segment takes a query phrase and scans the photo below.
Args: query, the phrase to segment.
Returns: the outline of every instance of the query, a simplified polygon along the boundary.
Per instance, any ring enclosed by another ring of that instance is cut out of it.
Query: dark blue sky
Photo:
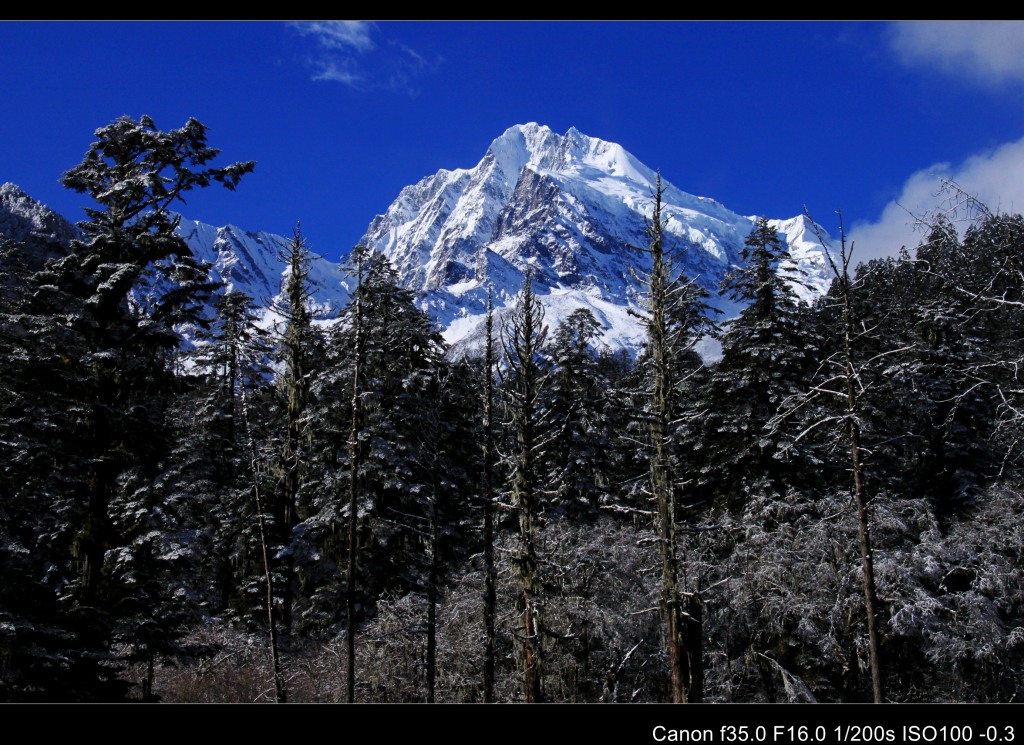
[[[1024,24],[962,24],[642,22],[385,22],[370,24],[47,22],[1,22],[0,27],[0,81],[6,106],[0,119],[0,182],[11,181],[72,219],[79,219],[85,200],[56,183],[62,172],[79,162],[97,128],[122,115],[150,115],[161,128],[175,128],[193,116],[210,127],[210,144],[223,150],[220,163],[253,159],[258,165],[234,193],[212,188],[193,196],[181,211],[194,219],[286,234],[300,221],[314,251],[335,258],[358,241],[372,217],[385,210],[401,188],[441,169],[470,168],[477,163],[492,140],[512,125],[536,120],[563,134],[571,125],[588,135],[617,142],[684,191],[714,198],[738,213],[790,218],[807,207],[833,233],[839,208],[874,253],[892,252],[908,208],[920,212],[938,185],[934,171],[953,178],[1005,211],[1024,209]]]

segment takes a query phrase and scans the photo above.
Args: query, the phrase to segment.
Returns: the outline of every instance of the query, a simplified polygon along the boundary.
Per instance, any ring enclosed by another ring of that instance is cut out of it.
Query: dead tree
[[[838,263],[829,249],[825,253],[834,276],[832,293],[838,306],[842,341],[840,350],[826,361],[822,369],[827,371],[825,379],[814,385],[808,399],[823,398],[839,404],[839,414],[819,418],[797,436],[797,441],[818,426],[831,422],[841,423],[847,432],[853,494],[858,520],[858,541],[861,564],[872,683],[873,701],[878,704],[885,700],[879,636],[879,602],[875,583],[874,558],[871,541],[869,500],[865,483],[865,450],[862,437],[863,401],[865,389],[866,366],[878,364],[882,358],[905,351],[901,348],[880,353],[862,361],[857,346],[873,329],[859,327],[854,305],[857,282],[851,275],[852,243],[848,247],[840,213],[840,242]],[[829,245],[821,230],[808,213],[820,243],[828,249]]]

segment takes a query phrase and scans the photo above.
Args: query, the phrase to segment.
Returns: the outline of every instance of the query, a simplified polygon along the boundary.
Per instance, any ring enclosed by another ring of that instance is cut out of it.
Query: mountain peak
[[[552,153],[557,151],[562,138],[546,126],[531,122],[526,124],[516,125],[507,129],[502,135],[493,141],[488,149],[488,154],[493,156],[501,171],[508,173],[517,173],[527,165],[537,166],[546,158],[550,158]]]
[[[374,220],[360,243],[387,255],[408,287],[424,294],[422,303],[442,326],[449,342],[473,344],[485,305],[487,284],[495,285],[496,307],[510,306],[519,290],[527,263],[536,267],[535,282],[553,326],[578,307],[588,307],[605,327],[605,342],[613,347],[640,347],[644,331],[625,309],[642,303],[642,290],[635,277],[646,270],[649,259],[629,246],[644,246],[657,174],[618,144],[585,135],[572,126],[563,136],[536,122],[514,125],[493,141],[479,163],[469,170],[441,171],[403,190],[393,205]],[[662,179],[666,240],[678,249],[683,270],[716,296],[720,281],[730,267],[741,262],[742,243],[754,223],[708,198],[689,195]],[[817,250],[806,241],[806,231],[799,231],[806,261]],[[721,299],[718,303],[727,314],[737,310]]]
[[[638,184],[654,183],[655,173],[640,162],[620,145],[587,135],[573,126],[562,136],[547,126],[531,122],[510,127],[498,138],[492,142],[488,152],[503,173],[517,173],[526,166],[541,172],[553,172],[576,173],[594,178],[603,174],[610,177],[628,180]]]

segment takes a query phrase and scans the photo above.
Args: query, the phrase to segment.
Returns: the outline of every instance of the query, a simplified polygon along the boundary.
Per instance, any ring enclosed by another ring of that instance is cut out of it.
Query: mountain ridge
[[[534,286],[552,328],[579,307],[591,310],[603,328],[602,344],[614,349],[640,350],[645,340],[644,327],[631,312],[643,309],[642,287],[637,279],[650,265],[643,248],[658,174],[619,145],[585,135],[573,126],[563,136],[538,123],[511,126],[493,141],[475,167],[440,170],[402,189],[385,211],[372,219],[360,243],[383,253],[392,262],[403,286],[416,292],[418,306],[433,317],[455,355],[471,353],[481,342],[488,287],[492,287],[498,320],[513,309],[527,265],[534,267]],[[681,271],[707,289],[724,318],[734,317],[741,308],[717,293],[726,271],[741,262],[742,245],[756,218],[737,215],[712,198],[690,195],[662,178],[664,235]],[[178,230],[198,259],[212,264],[211,278],[251,295],[271,322],[288,271],[283,251],[292,239],[230,225],[218,227],[181,217]],[[74,226],[9,183],[0,187],[0,231],[17,240],[31,240],[50,251],[78,234]],[[769,220],[790,247],[794,265],[804,272],[803,282],[792,286],[805,303],[827,290],[830,278],[824,250],[806,216]],[[348,281],[339,266],[318,256],[310,261],[310,292],[316,316],[326,323],[335,318],[348,300]],[[705,358],[714,358],[714,345],[704,345]]]

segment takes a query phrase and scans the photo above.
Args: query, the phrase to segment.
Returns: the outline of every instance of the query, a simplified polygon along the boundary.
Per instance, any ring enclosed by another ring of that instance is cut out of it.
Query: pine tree
[[[81,620],[82,633],[97,634],[101,644],[123,641],[145,656],[158,650],[176,622],[162,574],[177,555],[177,546],[166,538],[174,532],[179,512],[154,487],[161,457],[168,451],[167,394],[175,388],[172,363],[181,339],[176,327],[184,323],[201,324],[201,302],[210,287],[204,270],[175,231],[178,220],[169,210],[190,191],[217,182],[232,190],[253,165],[250,161],[216,169],[207,165],[219,152],[206,145],[206,127],[192,118],[180,129],[163,132],[147,116],[138,121],[122,118],[101,129],[82,162],[64,174],[62,184],[95,200],[99,207],[86,209],[87,219],[78,225],[83,237],[73,241],[69,255],[52,261],[38,278],[41,312],[49,319],[45,334],[67,342],[53,386],[74,392],[55,398],[46,418],[60,428],[66,447],[56,477],[69,483],[52,507],[65,523],[77,576],[68,576],[65,600]]]
[[[790,283],[800,277],[793,265],[788,250],[766,218],[759,218],[748,236],[741,254],[744,264],[727,273],[721,291],[734,301],[746,305],[737,318],[727,324],[722,335],[722,359],[715,365],[706,398],[703,438],[706,463],[701,482],[733,505],[750,495],[765,490],[781,496],[793,479],[794,466],[786,461],[796,457],[790,447],[792,436],[776,417],[781,403],[800,389],[807,369],[811,344],[801,322],[799,304]]]
[[[543,632],[540,563],[537,548],[538,523],[540,518],[542,490],[539,471],[545,440],[542,406],[548,374],[541,353],[548,328],[543,323],[544,311],[534,291],[532,270],[528,268],[516,308],[504,324],[502,336],[507,367],[502,389],[506,397],[507,427],[513,441],[509,458],[511,474],[511,500],[518,527],[518,546],[513,562],[518,586],[516,606],[520,628],[519,640],[524,697],[527,702],[543,701]]]
[[[664,239],[663,192],[660,174],[656,184],[652,215],[647,228],[649,242],[646,252],[651,256],[651,270],[643,279],[646,289],[646,314],[640,316],[647,330],[647,344],[642,362],[647,402],[645,416],[650,447],[649,478],[651,497],[657,506],[656,529],[660,554],[660,604],[664,645],[669,661],[671,695],[674,703],[697,702],[702,699],[703,661],[702,657],[701,600],[698,594],[690,594],[685,602],[680,580],[677,534],[677,522],[680,516],[678,491],[683,479],[684,466],[677,461],[678,444],[675,424],[679,411],[679,370],[694,342],[709,326],[703,294],[693,281],[677,274],[667,253]]]
[[[283,400],[283,418],[277,469],[278,483],[271,498],[273,522],[272,533],[275,544],[285,547],[281,563],[282,625],[285,633],[290,633],[293,625],[293,607],[297,586],[294,558],[295,527],[311,512],[311,505],[304,501],[303,490],[310,438],[308,416],[311,380],[314,375],[320,342],[312,323],[308,282],[310,252],[298,225],[282,256],[288,266],[283,295],[285,299],[274,310],[283,317],[285,326],[280,338],[277,356],[283,368],[280,384],[280,395]]]
[[[442,364],[444,342],[430,318],[414,304],[412,292],[400,286],[396,272],[384,255],[357,248],[349,262],[362,261],[362,279],[342,318],[341,330],[334,341],[334,351],[349,358],[342,369],[352,370],[358,362],[359,451],[361,491],[368,496],[375,518],[369,526],[374,548],[365,557],[365,569],[370,572],[376,589],[407,589],[409,585],[407,554],[410,537],[403,525],[401,514],[423,515],[413,496],[425,484],[423,471],[417,464],[420,454],[420,419],[427,414],[433,376]],[[359,334],[354,323],[359,318]]]
[[[475,480],[481,465],[477,446],[479,432],[476,421],[476,390],[468,362],[450,363],[440,359],[421,394],[423,405],[422,410],[409,412],[413,420],[407,423],[416,430],[414,464],[422,473],[423,485],[414,491],[419,518],[412,514],[412,524],[407,527],[420,536],[425,549],[418,563],[423,566],[414,576],[413,592],[425,594],[427,605],[425,665],[425,700],[429,703],[435,701],[439,666],[438,637],[442,622],[439,612],[445,609],[442,603],[443,585],[447,571],[456,562],[464,561],[469,553],[467,542],[475,516],[471,515],[469,496],[477,491],[478,485]]]
[[[0,358],[4,369],[0,386],[0,437],[5,453],[0,470],[0,487],[5,495],[0,505],[0,651],[4,662],[0,677],[0,701],[40,701],[111,700],[125,697],[129,685],[119,680],[108,649],[109,628],[62,602],[70,576],[70,542],[74,529],[71,500],[63,496],[74,489],[81,468],[70,468],[69,457],[74,451],[72,431],[82,377],[68,365],[79,341],[52,312],[49,299],[59,291],[38,287],[32,269],[36,259],[22,243],[0,239]]]
[[[348,260],[349,273],[355,280],[348,303],[327,347],[327,366],[313,387],[316,404],[311,414],[320,425],[316,445],[318,469],[326,473],[314,503],[315,511],[303,527],[313,532],[332,558],[343,581],[351,658],[354,654],[354,635],[361,613],[383,592],[401,594],[430,584],[425,574],[423,536],[433,508],[429,494],[436,477],[439,455],[425,446],[422,434],[433,426],[437,403],[435,387],[443,365],[443,341],[430,319],[413,304],[413,294],[399,285],[396,273],[384,255],[356,246]],[[332,622],[330,607],[335,601],[325,587],[316,591],[323,621]],[[344,522],[346,538],[338,541],[333,527]],[[350,678],[350,695],[355,698],[354,681]]]
[[[203,269],[197,266],[187,245],[175,232],[178,220],[168,208],[193,189],[216,181],[233,190],[241,177],[254,168],[251,162],[220,168],[202,168],[220,152],[206,146],[206,128],[193,118],[181,129],[161,133],[147,116],[137,122],[124,117],[96,132],[97,139],[83,161],[60,179],[67,187],[94,197],[101,209],[85,208],[88,219],[78,225],[85,238],[73,242],[71,254],[51,267],[60,288],[83,303],[70,323],[83,338],[87,353],[75,362],[84,368],[92,384],[93,404],[86,423],[90,465],[83,530],[78,540],[83,570],[81,588],[87,600],[94,596],[102,576],[104,550],[117,541],[108,511],[118,476],[160,429],[157,411],[147,411],[160,378],[168,375],[165,355],[176,348],[180,339],[174,325],[196,320],[202,292],[208,289]],[[130,299],[130,292],[153,288],[159,293]]]
[[[553,433],[546,461],[548,487],[555,492],[556,511],[577,515],[595,515],[599,505],[607,502],[609,469],[609,445],[611,429],[608,415],[607,384],[600,375],[597,352],[593,346],[600,333],[600,324],[590,310],[581,307],[569,315],[557,328],[551,351],[553,362],[549,399],[547,403],[548,417]]]
[[[202,539],[202,576],[209,586],[207,605],[215,614],[229,610],[243,614],[249,609],[245,590],[251,577],[262,572],[256,555],[258,551],[252,500],[253,476],[250,469],[249,436],[253,435],[257,443],[265,439],[269,416],[271,343],[268,333],[258,324],[259,316],[253,300],[239,290],[226,290],[214,300],[215,315],[210,330],[197,334],[197,347],[190,355],[191,369],[173,419],[178,431],[176,448],[172,455],[174,469],[165,477],[170,485],[185,493],[192,491],[192,518]],[[245,392],[246,413],[253,432],[247,432],[243,426],[242,396]]]

